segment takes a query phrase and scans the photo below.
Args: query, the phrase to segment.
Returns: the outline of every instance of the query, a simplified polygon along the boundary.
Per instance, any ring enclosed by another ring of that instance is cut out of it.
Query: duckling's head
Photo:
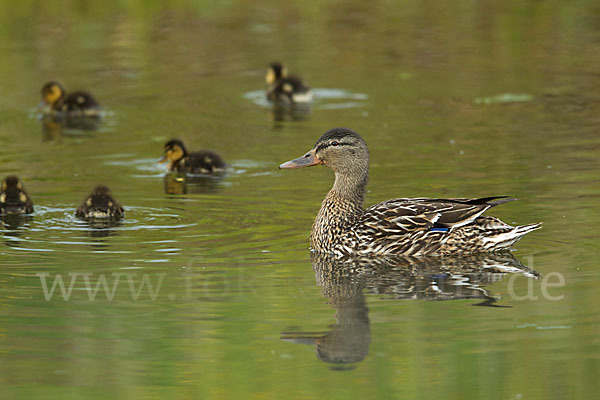
[[[23,185],[19,178],[16,176],[7,176],[3,181],[1,187],[1,192],[5,192],[12,189],[13,190],[23,191]]]
[[[302,157],[287,162],[280,165],[280,168],[297,168],[318,165],[325,165],[333,169],[337,173],[344,175],[352,175],[363,176],[368,173],[369,153],[366,143],[360,135],[352,130],[347,128],[335,128],[328,131],[318,139],[314,147]]]
[[[10,214],[33,213],[33,205],[27,193],[24,188],[22,181],[16,176],[7,176],[2,182],[0,189],[0,213]]]
[[[266,83],[270,85],[279,80],[283,78],[287,77],[287,68],[279,62],[274,62],[269,65],[265,79]]]
[[[110,190],[107,186],[101,185],[99,185],[95,187],[90,196],[90,197],[99,196],[112,196],[112,194]]]
[[[108,187],[103,185],[98,185],[93,190],[89,196],[87,196],[82,205],[76,210],[76,216],[80,218],[113,218],[117,219],[122,217],[124,213],[123,208],[117,203]]]
[[[42,99],[46,104],[52,107],[65,95],[65,91],[61,84],[55,81],[50,81],[44,85],[41,91]]]
[[[187,151],[182,141],[178,139],[173,139],[169,141],[164,145],[164,155],[160,162],[169,161],[170,164],[175,163],[179,160],[187,155]]]

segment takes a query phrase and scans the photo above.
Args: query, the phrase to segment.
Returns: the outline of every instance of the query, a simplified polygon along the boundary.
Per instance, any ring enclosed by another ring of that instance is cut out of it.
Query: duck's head
[[[41,91],[42,98],[42,102],[51,107],[53,107],[60,99],[64,97],[65,91],[61,84],[55,81],[50,81],[44,85]]]
[[[265,75],[265,80],[268,85],[272,85],[275,82],[287,76],[287,69],[282,63],[274,62],[269,65],[266,76]]]
[[[187,151],[182,141],[178,139],[173,139],[169,141],[164,145],[164,155],[160,161],[161,163],[167,161],[172,164],[176,162],[187,155]]]
[[[347,128],[335,128],[328,131],[318,139],[315,145],[311,150],[301,157],[281,164],[279,168],[298,168],[316,165],[325,165],[331,168],[337,173],[344,175],[355,175],[362,176],[368,173],[369,153],[366,143],[361,136],[352,130]]]

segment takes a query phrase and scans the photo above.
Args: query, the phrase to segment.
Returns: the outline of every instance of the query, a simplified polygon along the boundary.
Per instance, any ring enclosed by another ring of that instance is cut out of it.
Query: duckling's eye
[[[337,146],[340,144],[336,141],[332,141],[334,142],[331,142],[331,146]]]

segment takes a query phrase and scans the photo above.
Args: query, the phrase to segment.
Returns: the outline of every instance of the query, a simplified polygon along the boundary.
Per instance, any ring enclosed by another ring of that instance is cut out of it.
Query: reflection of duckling
[[[169,173],[165,175],[163,180],[164,184],[164,190],[166,194],[176,195],[189,194],[199,194],[210,193],[216,191],[223,176],[217,174],[209,175],[191,175],[173,174]]]
[[[0,215],[15,214],[28,214],[33,212],[33,204],[22,183],[17,176],[7,176],[2,183],[0,191]]]
[[[301,79],[295,76],[288,75],[286,67],[280,63],[274,62],[269,65],[265,79],[268,86],[266,93],[267,99],[273,102],[288,103],[309,103],[312,99],[312,93],[309,86],[304,83]]]
[[[60,83],[54,81],[50,81],[44,85],[41,92],[42,96],[42,102],[48,106],[50,114],[56,114],[72,116],[99,116],[100,105],[91,94],[85,92],[79,91],[71,93],[67,93]]]
[[[76,217],[81,218],[106,218],[119,219],[124,216],[124,211],[118,202],[114,199],[110,190],[108,187],[102,185],[98,185],[79,207],[76,212]]]
[[[224,160],[214,152],[206,150],[188,153],[182,141],[178,139],[174,139],[167,142],[164,147],[164,155],[160,162],[168,161],[168,167],[169,171],[206,174],[211,173],[218,173],[224,171],[226,167]]]

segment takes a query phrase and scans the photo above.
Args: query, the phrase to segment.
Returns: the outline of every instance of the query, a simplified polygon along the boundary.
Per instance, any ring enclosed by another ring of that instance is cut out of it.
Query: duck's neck
[[[358,219],[364,212],[362,205],[368,179],[368,172],[358,175],[347,175],[336,172],[336,178],[333,186],[323,201],[321,208],[314,222],[311,233],[311,247],[315,250],[323,252],[332,252],[332,248],[337,245],[342,236]]]
[[[368,174],[365,173],[358,176],[342,174],[336,172],[334,185],[327,196],[333,195],[345,202],[355,204],[362,210],[362,205],[368,179]]]
[[[187,153],[183,153],[185,154],[180,158],[174,161],[169,161],[170,165],[169,164],[169,169],[170,171],[174,171],[183,172],[186,166],[186,163],[188,159]]]

